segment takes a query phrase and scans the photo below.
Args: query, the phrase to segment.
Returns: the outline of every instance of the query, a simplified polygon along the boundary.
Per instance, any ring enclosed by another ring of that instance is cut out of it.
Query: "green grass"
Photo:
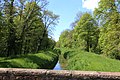
[[[26,68],[41,69],[52,69],[55,65],[57,61],[58,57],[58,55],[52,51],[42,51],[36,54],[30,54],[22,56],[20,56],[16,58],[0,58],[0,67],[3,68]]]
[[[94,53],[82,51],[78,49],[61,49],[62,51],[62,53],[67,65],[66,66],[64,69],[72,70],[76,70],[89,71],[103,71],[116,72],[120,72],[120,62],[119,60],[111,59],[101,55],[98,55]],[[63,62],[62,60],[61,64]]]

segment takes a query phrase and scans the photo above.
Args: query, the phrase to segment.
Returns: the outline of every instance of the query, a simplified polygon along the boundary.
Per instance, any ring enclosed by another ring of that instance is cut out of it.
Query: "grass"
[[[42,51],[36,54],[30,54],[22,56],[21,56],[14,58],[0,58],[0,67],[3,68],[26,68],[41,69],[52,69],[55,65],[57,61],[58,57],[58,55],[52,51]]]
[[[101,71],[116,72],[120,72],[120,62],[119,60],[111,59],[101,55],[98,55],[94,53],[82,51],[78,49],[60,49],[62,50],[62,54],[65,60],[67,65],[66,65],[64,69],[72,70],[76,70],[89,71]],[[64,62],[63,60],[61,63]]]

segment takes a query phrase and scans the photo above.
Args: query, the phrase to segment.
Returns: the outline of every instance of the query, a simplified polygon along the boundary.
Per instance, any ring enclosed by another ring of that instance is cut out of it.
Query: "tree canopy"
[[[57,25],[59,17],[59,16],[50,11],[47,10],[46,7],[48,3],[46,0],[10,0],[2,0],[0,3],[1,10],[0,15],[0,38],[1,36],[0,43],[0,55],[7,56],[20,54],[33,53],[37,52],[42,49],[53,48],[55,44],[55,41],[51,38],[49,36],[49,32],[51,32],[51,28],[54,28],[55,25]]]
[[[99,5],[98,3],[98,8],[95,8],[94,13],[92,15],[88,13],[76,14],[81,16],[77,16],[77,18],[72,24],[73,29],[69,31],[68,30],[63,32],[62,33],[60,37],[58,42],[57,43],[57,47],[59,43],[59,47],[67,47],[72,48],[79,48],[83,50],[85,50],[89,52],[93,52],[105,55],[112,58],[119,59],[120,59],[120,1],[118,0],[100,0]],[[69,37],[70,35],[70,39]]]
[[[99,41],[99,45],[101,50],[101,54],[102,53],[110,57],[120,59],[120,12],[119,8],[120,4],[119,0],[102,0],[99,3],[99,7],[97,9],[96,8],[94,12],[97,19],[99,19],[99,21],[101,21],[100,36]]]

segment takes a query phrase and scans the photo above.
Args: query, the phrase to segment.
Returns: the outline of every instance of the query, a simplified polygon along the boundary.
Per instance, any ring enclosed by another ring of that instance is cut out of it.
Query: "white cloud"
[[[101,0],[82,0],[82,7],[85,8],[93,10],[92,11],[96,8],[98,7],[98,2]]]

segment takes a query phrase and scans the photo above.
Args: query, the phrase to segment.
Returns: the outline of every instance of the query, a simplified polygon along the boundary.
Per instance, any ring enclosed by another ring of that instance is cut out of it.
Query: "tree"
[[[44,24],[43,32],[42,30],[42,35],[40,39],[39,49],[43,48],[41,46],[46,37],[47,35],[48,37],[48,32],[51,33],[54,28],[55,25],[57,25],[59,18],[59,16],[50,11],[46,10],[44,10],[43,13],[42,17],[43,15],[42,19]]]
[[[7,41],[8,33],[7,24],[4,18],[2,13],[0,11],[0,54],[1,52],[0,56],[3,56],[3,54],[7,53]]]
[[[120,23],[120,12],[119,8],[120,4],[119,0],[101,0],[99,3],[99,7],[95,9],[94,13],[96,18],[99,19],[100,23],[101,21],[100,36],[99,41],[99,45],[101,49],[101,53],[103,53],[103,54],[113,58],[120,59],[120,25],[119,27]]]
[[[84,13],[86,14],[82,14],[84,15],[82,16],[77,24],[76,28],[75,26],[74,35],[74,40],[76,43],[78,48],[79,47],[80,47],[85,50],[88,51],[88,52],[93,50],[94,51],[97,46],[97,39],[98,35],[97,30],[98,28],[96,22],[89,13]]]
[[[75,21],[71,23],[71,26],[73,30],[74,28],[77,24],[84,13],[83,12],[79,12],[76,14]]]
[[[7,55],[8,57],[11,53],[14,54],[16,53],[16,44],[15,46],[16,42],[15,44],[16,37],[15,33],[16,35],[15,27],[13,19],[15,15],[16,11],[14,10],[16,10],[14,6],[14,0],[9,0],[11,1],[5,1],[4,14],[6,15],[4,15],[6,19],[6,21],[8,25],[7,28],[8,26],[8,31],[7,44]]]
[[[73,35],[73,30],[72,30],[66,29],[68,30],[64,30],[61,34],[59,38],[59,43],[58,41],[57,44],[58,46],[58,42],[60,46],[60,47],[64,47],[71,48],[73,47],[73,37],[72,33]]]
[[[49,39],[49,31],[52,31],[53,27],[54,26],[56,25],[58,20],[59,16],[58,16],[52,12],[47,10],[45,8],[48,3],[46,0],[10,0],[2,0],[0,4],[1,4],[0,7],[1,12],[0,13],[0,38],[1,36],[0,43],[0,51],[1,55],[2,53],[6,56],[16,55],[18,54],[22,54],[35,53],[42,49],[53,48],[55,44],[54,39],[53,41],[50,37]]]
[[[41,31],[41,29],[39,29],[44,27],[42,26],[44,26],[41,18],[42,14],[41,13],[41,9],[36,2],[28,2],[25,6],[24,12],[21,14],[20,13],[20,17],[22,14],[22,17],[20,19],[22,23],[21,27],[20,25],[21,28],[19,40],[20,42],[19,41],[20,48],[19,46],[20,53],[32,52],[31,51],[32,50],[30,48],[33,46],[32,44],[29,45],[24,45],[27,44],[28,44],[35,39],[35,40],[37,41],[39,40],[36,40],[37,36],[36,38],[36,35],[42,34],[39,32],[36,32],[36,31],[38,28],[40,32]],[[31,39],[30,36],[33,35],[35,36],[34,38],[34,39]],[[25,51],[26,49],[30,49],[30,50],[29,52],[28,50],[26,51]],[[31,47],[29,46],[31,45],[32,46]],[[36,51],[35,49],[34,51]]]

